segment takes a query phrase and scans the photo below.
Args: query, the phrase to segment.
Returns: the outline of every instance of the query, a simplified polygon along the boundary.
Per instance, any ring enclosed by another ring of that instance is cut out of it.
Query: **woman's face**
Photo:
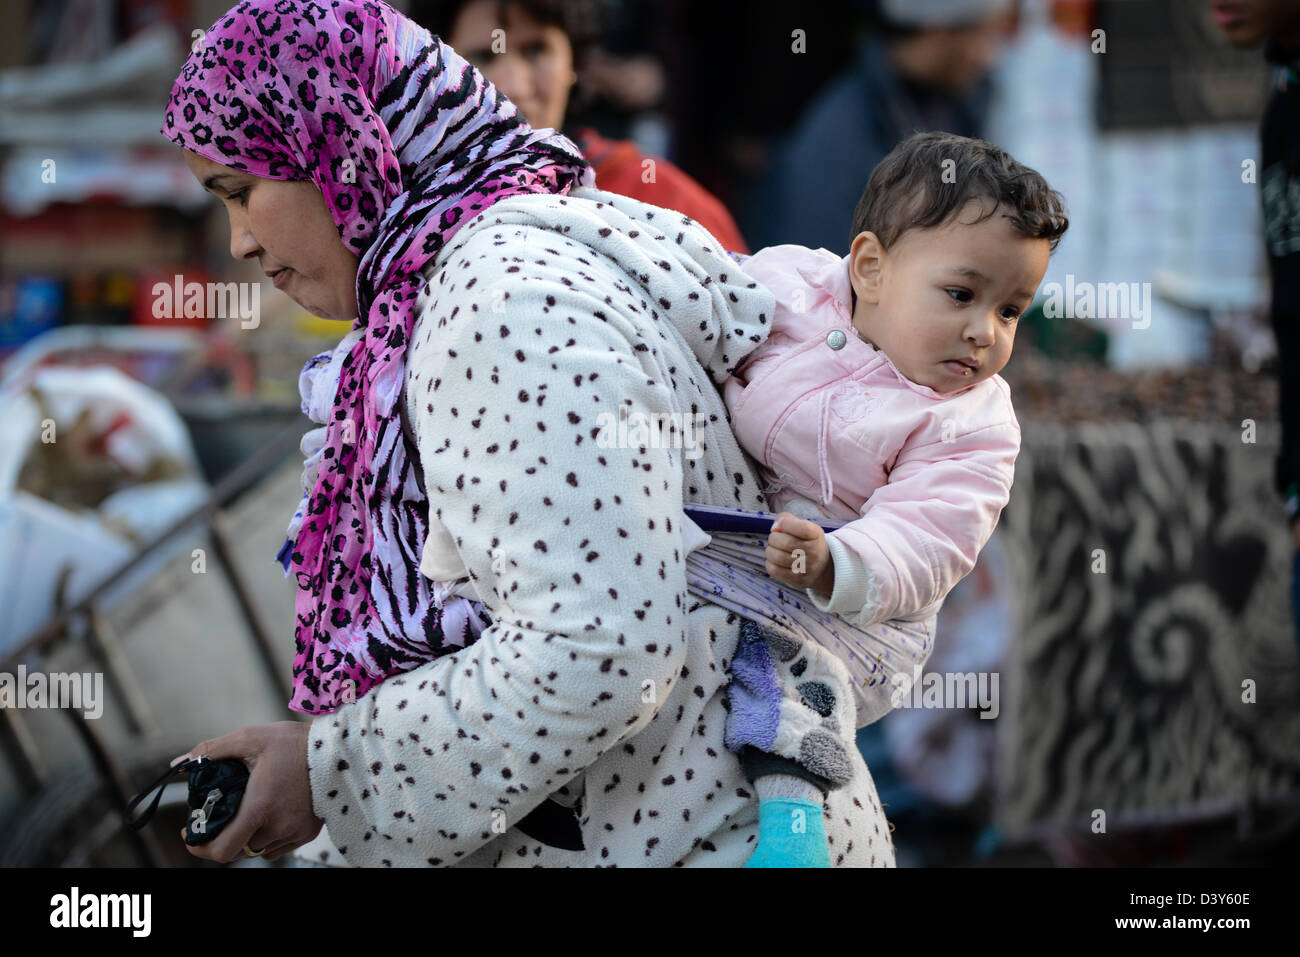
[[[498,20],[498,0],[472,0],[457,16],[451,35],[444,38],[456,52],[471,63],[515,105],[534,129],[562,129],[571,88],[577,77],[573,67],[573,51],[567,35],[560,27],[542,24],[520,7],[507,7],[508,24]],[[494,39],[493,31],[502,30]]]
[[[343,243],[320,190],[312,182],[267,180],[217,163],[191,151],[183,150],[185,161],[203,187],[222,200],[229,217],[231,232],[231,253],[237,260],[256,259],[265,274],[274,277],[274,284],[309,313],[320,317],[351,322],[357,315],[355,288],[359,259]]]

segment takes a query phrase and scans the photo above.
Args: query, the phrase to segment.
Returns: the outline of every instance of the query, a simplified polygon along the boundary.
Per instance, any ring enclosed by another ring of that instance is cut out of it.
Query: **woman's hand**
[[[250,778],[236,815],[211,842],[198,846],[187,846],[187,850],[196,857],[227,863],[244,856],[245,845],[259,852],[268,860],[273,860],[316,837],[324,823],[313,812],[307,757],[310,724],[304,722],[286,721],[268,725],[251,726],[196,745],[189,754],[178,757],[172,763],[202,754],[214,759],[238,758],[250,768]]]
[[[824,532],[816,523],[801,519],[788,512],[782,512],[777,517],[768,538],[765,567],[768,574],[786,584],[800,588],[811,588],[819,594],[829,596],[834,584],[833,564]]]

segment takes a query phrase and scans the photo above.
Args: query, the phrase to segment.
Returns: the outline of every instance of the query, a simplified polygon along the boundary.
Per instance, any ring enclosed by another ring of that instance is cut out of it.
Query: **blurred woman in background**
[[[597,69],[607,85],[652,87],[657,80],[635,65],[618,70],[596,57],[601,9],[599,0],[413,0],[409,16],[446,41],[513,102],[534,129],[551,128],[563,133],[575,142],[594,169],[598,188],[686,214],[700,223],[729,251],[750,252],[728,209],[686,173],[665,159],[645,155],[632,140],[608,140],[592,128],[563,129],[578,76]]]

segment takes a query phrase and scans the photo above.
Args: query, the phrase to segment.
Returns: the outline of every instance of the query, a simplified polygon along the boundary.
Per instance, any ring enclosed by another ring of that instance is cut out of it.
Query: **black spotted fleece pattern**
[[[707,232],[682,215],[598,190],[581,189],[566,197],[539,195],[505,200],[463,228],[439,259],[412,338],[406,392],[431,503],[495,622],[473,646],[388,681],[355,703],[312,722],[308,755],[314,808],[328,828],[301,856],[356,866],[743,866],[756,843],[758,803],[735,755],[722,746],[729,669],[743,618],[688,594],[679,520],[683,501],[764,510],[756,472],[734,438],[716,384],[765,336],[772,297],[739,269]],[[894,866],[894,850],[871,776],[854,749],[852,781],[828,794],[823,815],[833,866]],[[628,412],[708,416],[697,459],[676,448],[598,448],[598,414]],[[586,849],[570,852],[541,844],[517,831],[516,822],[547,797],[578,808]]]

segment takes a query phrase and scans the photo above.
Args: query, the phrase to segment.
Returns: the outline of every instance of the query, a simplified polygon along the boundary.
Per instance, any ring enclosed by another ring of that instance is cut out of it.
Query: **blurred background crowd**
[[[1266,863],[1300,839],[1300,668],[1289,596],[1294,549],[1278,484],[1280,359],[1269,320],[1270,290],[1259,192],[1260,120],[1275,73],[1259,50],[1233,47],[1209,0],[748,0],[413,0],[393,2],[482,69],[534,125],[564,131],[593,163],[599,187],[691,214],[736,252],[789,242],[848,253],[852,210],[875,163],[912,130],[944,130],[993,140],[1064,193],[1071,221],[1005,372],[1025,435],[1010,506],[978,565],[945,604],[929,672],[998,674],[1001,706],[992,721],[970,708],[900,709],[858,735],[892,822],[900,865]],[[0,708],[0,862],[18,864],[176,859],[115,825],[111,801],[159,760],[220,729],[282,718],[292,646],[292,587],[271,564],[300,490],[298,369],[347,330],[307,314],[265,283],[254,316],[187,293],[189,283],[264,282],[252,264],[232,261],[225,220],[158,132],[163,102],[191,41],[227,7],[226,0],[12,0],[0,47],[0,667],[104,669],[111,705],[100,722]],[[194,675],[224,692],[192,698]]]

